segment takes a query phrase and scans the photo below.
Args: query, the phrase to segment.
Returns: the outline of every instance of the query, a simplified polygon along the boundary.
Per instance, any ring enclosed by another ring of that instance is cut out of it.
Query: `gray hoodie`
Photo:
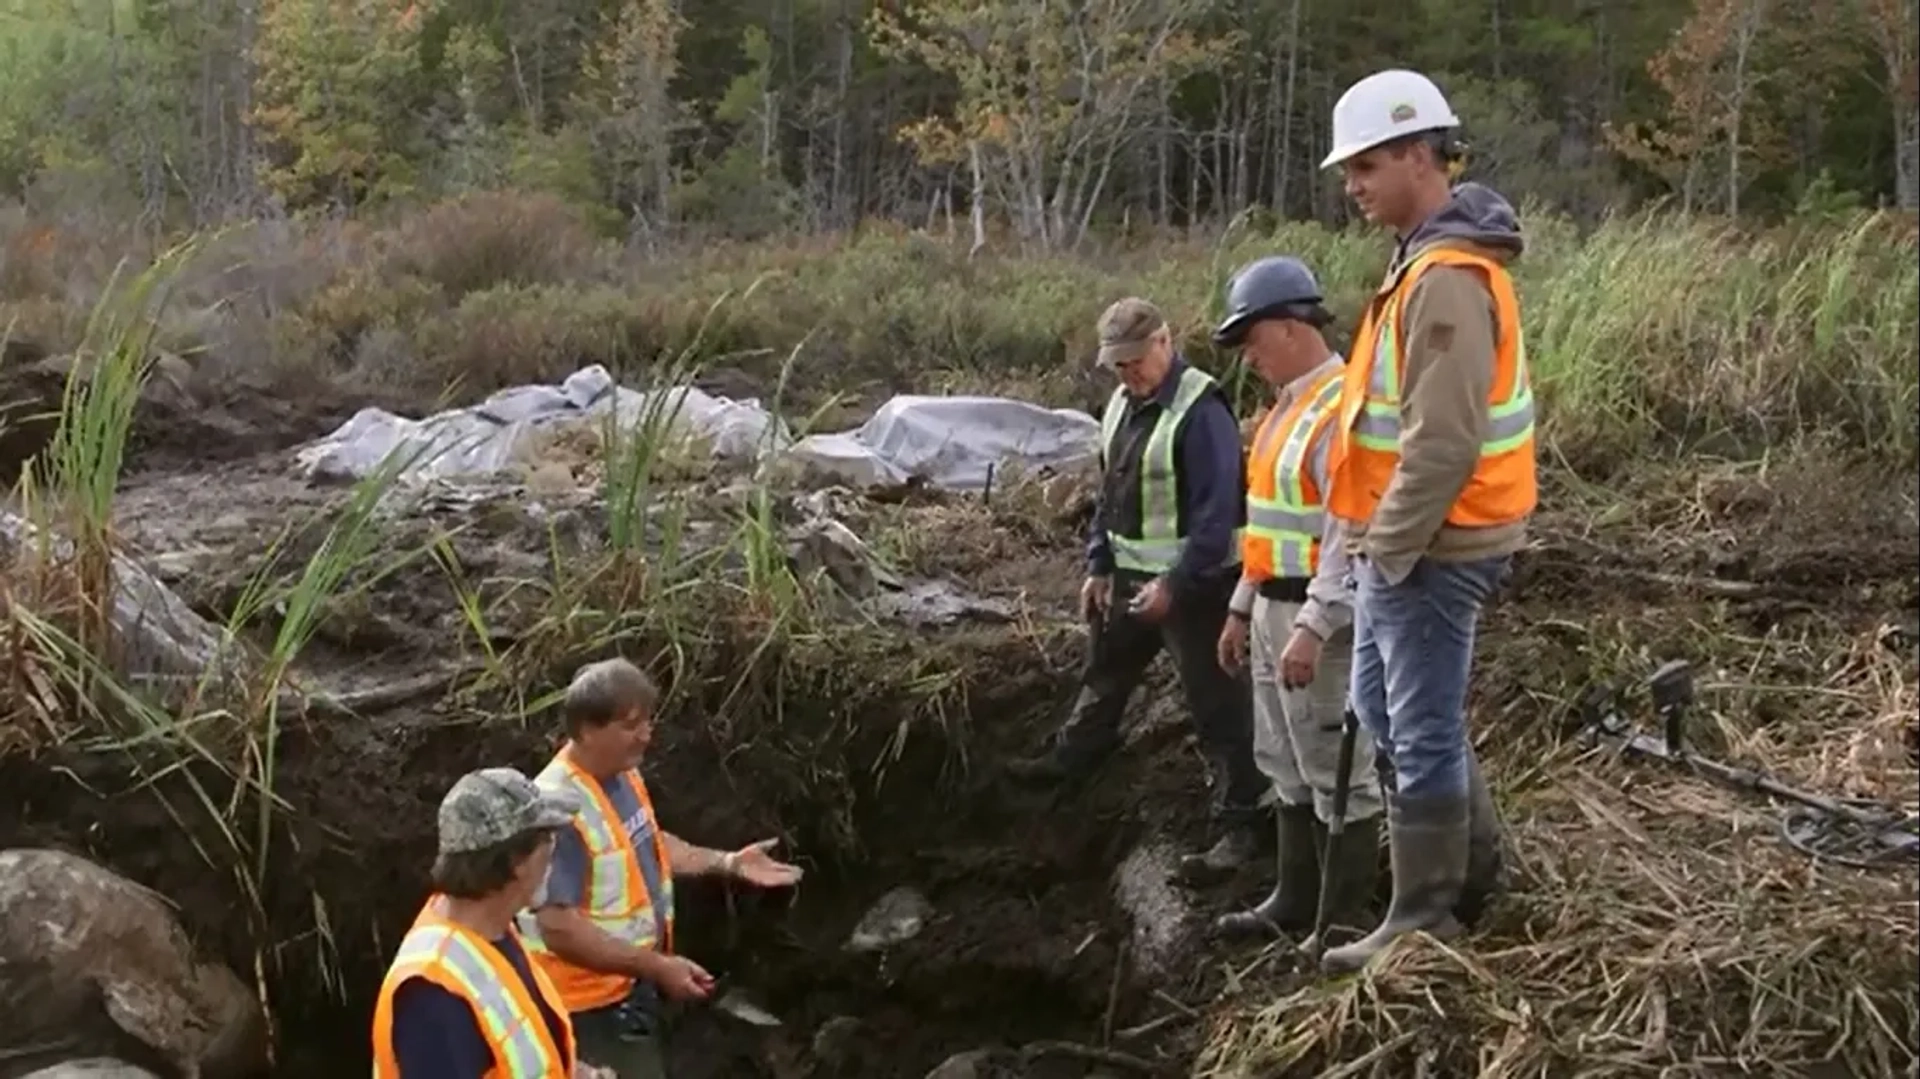
[[[1349,550],[1366,555],[1391,583],[1403,580],[1423,556],[1440,561],[1466,561],[1514,553],[1526,543],[1526,522],[1486,528],[1460,528],[1446,523],[1447,515],[1474,472],[1490,420],[1487,402],[1493,386],[1497,337],[1493,301],[1481,272],[1441,265],[1424,273],[1409,292],[1400,329],[1405,348],[1399,465],[1368,524],[1349,528]],[[1445,206],[1400,241],[1379,296],[1392,293],[1411,258],[1433,247],[1456,246],[1510,265],[1525,249],[1514,208],[1501,195],[1478,183],[1462,183]]]

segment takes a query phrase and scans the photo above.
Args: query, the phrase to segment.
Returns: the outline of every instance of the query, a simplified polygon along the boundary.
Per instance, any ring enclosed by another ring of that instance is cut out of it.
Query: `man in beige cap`
[[[1131,297],[1112,304],[1100,318],[1098,364],[1121,380],[1102,417],[1103,480],[1087,542],[1088,573],[1081,592],[1081,613],[1093,628],[1091,645],[1073,713],[1045,753],[1011,765],[1018,779],[1057,781],[1083,777],[1119,746],[1124,710],[1149,665],[1164,647],[1174,660],[1198,738],[1210,762],[1217,841],[1208,851],[1183,858],[1182,868],[1191,875],[1224,873],[1245,864],[1257,853],[1261,838],[1259,801],[1266,786],[1253,760],[1250,695],[1245,681],[1219,668],[1215,649],[1239,575],[1240,531],[1245,515],[1242,456],[1237,422],[1217,381],[1177,354],[1168,324],[1156,305]]]

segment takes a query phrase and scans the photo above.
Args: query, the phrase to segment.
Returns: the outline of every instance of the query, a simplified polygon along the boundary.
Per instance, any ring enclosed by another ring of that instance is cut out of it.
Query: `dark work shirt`
[[[1233,532],[1240,526],[1245,505],[1242,452],[1238,424],[1222,393],[1205,393],[1189,410],[1175,435],[1175,466],[1179,479],[1179,513],[1185,532],[1181,556],[1169,575],[1177,591],[1186,585],[1224,573],[1235,558]],[[1089,572],[1096,576],[1110,574],[1116,569],[1106,532],[1104,491],[1090,522],[1087,549]],[[1186,361],[1177,354],[1166,377],[1151,399],[1162,408],[1172,407]],[[1109,459],[1106,463],[1109,470],[1123,463]]]
[[[393,1004],[393,1043],[402,1079],[482,1079],[494,1066],[493,1050],[469,1004],[462,998],[423,978],[412,978],[396,989]],[[512,935],[491,941],[522,979],[562,1054],[567,1053],[567,1039],[560,1018],[548,1007],[536,989],[527,954]]]

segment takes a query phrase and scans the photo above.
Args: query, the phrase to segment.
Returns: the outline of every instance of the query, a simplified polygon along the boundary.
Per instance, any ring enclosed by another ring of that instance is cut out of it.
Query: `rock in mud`
[[[910,941],[922,931],[934,910],[926,897],[910,886],[900,886],[883,895],[856,926],[847,944],[847,950],[857,953],[876,951]]]
[[[1132,850],[1117,870],[1114,885],[1117,903],[1128,913],[1132,922],[1132,961],[1138,973],[1151,979],[1170,973],[1192,942],[1192,911],[1177,882],[1178,852],[1165,838],[1151,837]]]
[[[8,1017],[0,1032],[0,1059],[25,1057],[37,1047],[58,1047],[65,1058],[88,1054],[140,1061],[150,1067],[169,1067],[200,1079],[225,1079],[263,1074],[266,1064],[265,1025],[257,999],[233,972],[222,964],[200,962],[172,910],[158,894],[80,857],[50,849],[0,850],[0,1013]]]
[[[159,1079],[154,1073],[118,1060],[102,1058],[92,1058],[65,1062],[31,1072],[20,1079]]]
[[[842,522],[829,518],[817,518],[788,529],[786,534],[788,558],[800,575],[821,572],[848,594],[857,598],[869,596],[885,584],[899,585],[898,579],[878,566],[865,542]]]
[[[860,1020],[852,1016],[841,1015],[829,1019],[822,1024],[814,1035],[811,1048],[813,1057],[826,1064],[837,1064],[845,1060],[856,1044],[861,1025]]]
[[[926,1079],[990,1079],[995,1074],[994,1063],[995,1054],[989,1050],[970,1050],[950,1057],[927,1074]]]

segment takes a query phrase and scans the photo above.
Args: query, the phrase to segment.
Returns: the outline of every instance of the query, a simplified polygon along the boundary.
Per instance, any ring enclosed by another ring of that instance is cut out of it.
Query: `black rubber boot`
[[[1269,939],[1302,931],[1311,927],[1319,884],[1319,850],[1316,844],[1316,821],[1312,805],[1281,805],[1276,807],[1277,879],[1271,893],[1252,909],[1221,914],[1212,925],[1215,934],[1222,937],[1265,937]]]
[[[1396,795],[1389,805],[1389,839],[1393,884],[1392,899],[1385,919],[1369,934],[1353,943],[1327,950],[1321,957],[1322,970],[1333,975],[1359,970],[1366,962],[1406,933],[1421,931],[1442,940],[1458,936],[1463,928],[1453,914],[1466,877],[1468,854],[1469,798],[1409,799]]]
[[[1469,793],[1468,853],[1467,872],[1459,900],[1454,909],[1455,917],[1464,927],[1471,928],[1478,924],[1487,909],[1504,891],[1504,859],[1501,845],[1503,831],[1496,807],[1473,748],[1470,744],[1467,750]]]
[[[1329,871],[1334,874],[1329,903],[1327,945],[1332,946],[1348,942],[1362,936],[1373,923],[1374,901],[1380,870],[1379,832],[1380,817],[1346,822],[1334,864]],[[1320,951],[1321,942],[1310,933],[1300,947],[1311,954]],[[1321,850],[1327,849],[1328,830],[1325,824],[1316,824]],[[1309,909],[1309,921],[1317,920],[1317,911]]]

